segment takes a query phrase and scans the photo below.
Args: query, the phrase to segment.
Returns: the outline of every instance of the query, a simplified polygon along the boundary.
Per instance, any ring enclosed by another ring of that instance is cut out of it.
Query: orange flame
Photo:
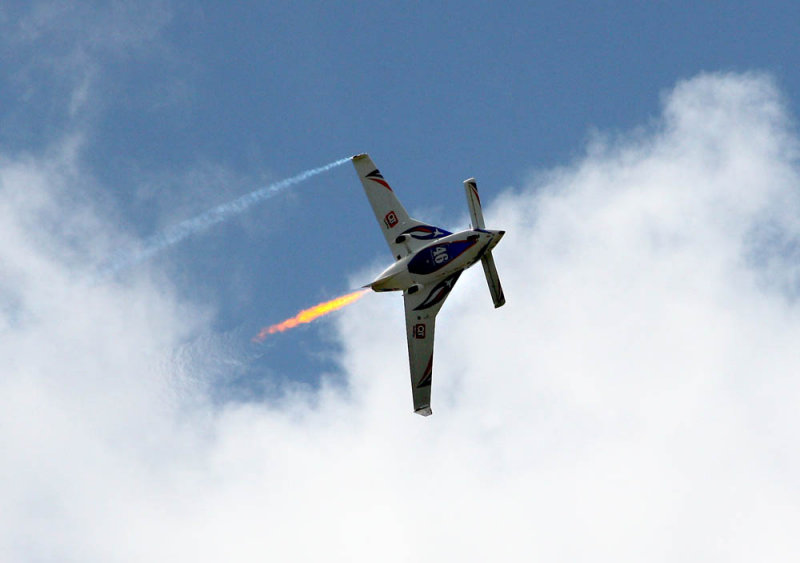
[[[369,291],[368,289],[362,289],[313,306],[313,307],[303,310],[294,317],[277,324],[263,328],[253,340],[255,342],[262,342],[267,336],[278,332],[282,332],[295,327],[300,324],[309,323],[322,316],[342,308],[347,305],[352,303],[359,299]]]

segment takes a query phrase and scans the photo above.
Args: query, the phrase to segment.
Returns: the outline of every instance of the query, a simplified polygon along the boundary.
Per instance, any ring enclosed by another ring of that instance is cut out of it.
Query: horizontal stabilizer
[[[490,251],[485,253],[481,260],[495,308],[500,307],[505,304],[505,298],[492,255]],[[464,181],[464,185],[473,229],[485,229],[485,226],[480,198],[478,193],[476,180],[473,178]]]
[[[473,177],[464,181],[464,185],[473,229],[484,229],[485,225],[483,217],[480,199],[478,194],[476,181]]]
[[[506,303],[503,291],[491,252],[487,252],[481,259],[482,264],[490,291],[495,308],[499,308]]]

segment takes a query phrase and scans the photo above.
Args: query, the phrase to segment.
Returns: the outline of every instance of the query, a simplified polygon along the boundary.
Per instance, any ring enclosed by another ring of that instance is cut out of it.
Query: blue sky
[[[648,125],[659,109],[659,95],[677,81],[703,71],[768,71],[788,93],[800,91],[796,56],[800,8],[793,2],[717,4],[549,3],[397,5],[393,3],[151,3],[125,8],[118,5],[11,4],[3,10],[7,34],[0,139],[8,151],[41,150],[66,134],[83,134],[82,162],[96,180],[104,202],[134,237],[142,237],[280,178],[359,152],[369,151],[408,205],[452,226],[466,216],[460,180],[476,176],[488,201],[503,190],[517,186],[532,172],[565,164],[580,156],[593,133],[613,134]],[[173,272],[186,296],[214,304],[220,330],[255,329],[349,288],[347,276],[385,253],[352,170],[341,168],[165,254],[157,263]],[[269,361],[286,373],[302,365],[300,378],[319,367],[306,363],[323,344],[312,328],[269,347]],[[87,98],[75,103],[76,90]]]
[[[794,444],[798,321],[796,269],[798,148],[796,116],[800,114],[800,6],[795,2],[426,3],[152,2],[135,3],[6,2],[0,9],[0,208],[4,246],[0,263],[0,364],[8,366],[3,391],[12,452],[0,504],[12,507],[0,547],[7,560],[106,560],[126,535],[107,521],[128,523],[152,541],[120,548],[134,560],[166,559],[183,548],[195,529],[216,529],[221,545],[198,543],[197,560],[239,545],[242,561],[264,555],[256,527],[274,529],[278,553],[299,530],[314,530],[332,560],[375,560],[382,546],[394,545],[392,560],[409,560],[418,482],[422,482],[434,531],[421,539],[430,554],[456,555],[459,533],[488,538],[471,552],[490,555],[498,544],[527,549],[527,521],[539,523],[538,552],[634,561],[661,545],[666,561],[694,552],[727,561],[731,553],[693,533],[691,524],[715,522],[713,533],[764,559],[800,551],[782,524],[799,521]],[[369,152],[412,215],[452,230],[469,223],[461,180],[477,177],[489,227],[509,230],[495,254],[509,304],[495,312],[478,270],[464,275],[443,310],[438,333],[433,418],[427,422],[411,415],[400,299],[372,294],[340,314],[254,344],[259,329],[368,282],[391,259],[354,171],[348,163],[305,181],[100,283],[91,282],[105,264],[167,228],[274,182],[360,152]],[[354,546],[348,526],[373,532],[377,546]],[[52,533],[44,543],[26,539],[43,521]],[[319,494],[329,501],[317,514],[302,512]],[[104,548],[92,544],[99,524],[109,527]],[[505,531],[496,525],[507,506],[516,517]],[[573,542],[554,528],[574,528],[586,542]],[[463,509],[456,528],[449,527],[452,506]],[[353,499],[353,511],[341,511],[340,493]],[[312,467],[329,467],[335,488]],[[737,489],[744,509],[730,503]]]

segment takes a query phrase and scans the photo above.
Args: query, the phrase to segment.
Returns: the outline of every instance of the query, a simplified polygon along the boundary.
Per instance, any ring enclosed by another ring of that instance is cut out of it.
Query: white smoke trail
[[[121,253],[110,262],[101,272],[98,278],[104,280],[118,272],[148,259],[165,249],[174,245],[191,235],[201,232],[218,223],[222,222],[242,213],[256,203],[266,200],[287,188],[350,161],[349,157],[329,163],[323,166],[308,170],[291,177],[261,188],[234,200],[211,209],[193,218],[184,221],[150,237],[143,242],[141,248],[125,253]]]

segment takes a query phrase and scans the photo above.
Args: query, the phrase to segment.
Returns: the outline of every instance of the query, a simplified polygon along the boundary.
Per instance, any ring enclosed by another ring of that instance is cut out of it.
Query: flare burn
[[[262,329],[253,339],[254,342],[263,342],[267,336],[293,328],[301,324],[309,323],[320,317],[342,308],[358,300],[370,290],[362,289],[357,291],[343,295],[301,311],[296,316],[282,322]]]

